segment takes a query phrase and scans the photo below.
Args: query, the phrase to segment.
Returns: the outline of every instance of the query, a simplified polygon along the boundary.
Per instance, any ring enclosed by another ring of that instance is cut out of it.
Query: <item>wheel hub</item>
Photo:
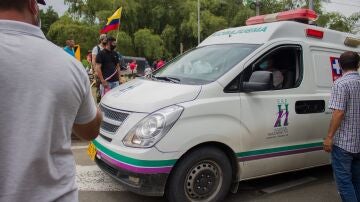
[[[214,183],[216,179],[216,177],[214,173],[208,170],[203,170],[197,175],[194,181],[194,191],[199,195],[205,195],[212,191],[214,187]]]
[[[216,163],[207,161],[205,162],[200,162],[189,171],[185,183],[185,189],[188,197],[195,200],[203,200],[208,199],[215,195],[218,191],[220,187],[220,184],[222,180],[221,174],[219,173],[220,169]]]

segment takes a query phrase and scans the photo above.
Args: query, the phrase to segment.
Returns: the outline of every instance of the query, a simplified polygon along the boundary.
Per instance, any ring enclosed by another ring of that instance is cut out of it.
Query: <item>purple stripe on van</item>
[[[322,147],[314,147],[312,148],[308,148],[295,150],[279,152],[275,153],[264,154],[260,155],[251,156],[238,158],[239,161],[242,162],[248,161],[261,159],[275,157],[284,156],[288,155],[304,153],[316,151],[321,150],[324,148]]]

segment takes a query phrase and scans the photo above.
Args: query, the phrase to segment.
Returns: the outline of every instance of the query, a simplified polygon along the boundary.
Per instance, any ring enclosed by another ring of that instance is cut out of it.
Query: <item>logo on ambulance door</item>
[[[289,103],[287,99],[278,99],[277,102],[277,110],[276,117],[277,117],[275,122],[274,127],[272,132],[268,133],[266,139],[281,138],[283,138],[289,136],[288,126],[289,124]]]
[[[276,121],[274,125],[275,129],[277,127],[288,126],[289,124],[288,120],[289,116],[289,104],[287,100],[285,99],[279,99],[277,105],[278,110],[277,117]]]
[[[339,58],[331,57],[330,58],[332,72],[332,76],[334,82],[336,80],[342,76],[342,72],[341,68],[339,64]]]

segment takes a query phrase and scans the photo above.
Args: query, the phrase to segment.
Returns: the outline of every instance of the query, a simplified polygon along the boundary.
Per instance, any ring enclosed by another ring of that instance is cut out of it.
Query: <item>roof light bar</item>
[[[304,21],[304,20],[309,21],[315,21],[318,17],[315,11],[308,9],[298,9],[294,10],[286,11],[272,14],[257,16],[255,16],[250,18],[246,21],[246,25],[252,25],[265,23],[279,21],[293,20]]]
[[[345,45],[348,46],[352,47],[356,47],[360,46],[360,39],[355,38],[351,37],[347,37],[344,42]]]
[[[284,20],[299,19],[315,21],[317,18],[318,17],[315,11],[308,9],[296,9],[296,10],[281,12],[278,15],[278,20]]]
[[[306,35],[307,37],[311,37],[321,39],[324,37],[324,32],[319,30],[311,29],[306,29]]]

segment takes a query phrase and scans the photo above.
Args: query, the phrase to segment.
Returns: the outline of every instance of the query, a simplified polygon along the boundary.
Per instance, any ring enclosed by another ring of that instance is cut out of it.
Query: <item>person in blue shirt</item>
[[[75,43],[73,39],[68,39],[70,40],[66,40],[66,46],[64,48],[65,51],[72,56],[75,57],[75,54],[74,49]]]

